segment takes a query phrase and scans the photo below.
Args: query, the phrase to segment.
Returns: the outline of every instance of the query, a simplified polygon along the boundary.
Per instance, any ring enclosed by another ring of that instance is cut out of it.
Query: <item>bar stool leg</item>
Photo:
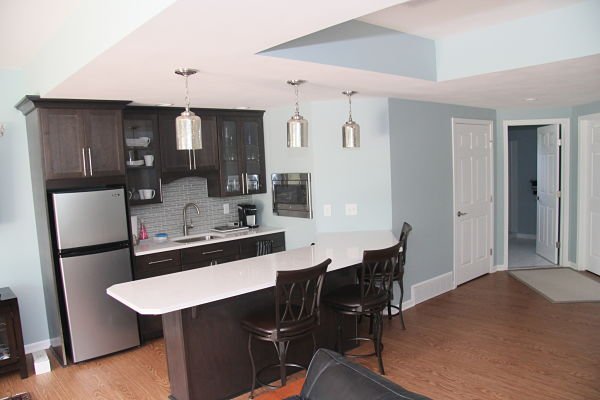
[[[403,301],[404,290],[403,283],[403,279],[400,279],[399,282],[400,287],[400,291],[399,310],[399,314],[403,330],[406,330],[405,323],[403,317],[402,305]]]
[[[336,344],[336,350],[342,355],[344,355],[343,345],[342,340],[343,340],[342,329],[342,318],[341,314],[337,313],[336,314],[337,335]]]
[[[317,346],[316,337],[314,332],[311,333],[313,344],[313,355],[315,354],[317,350]]]
[[[280,364],[280,373],[281,385],[282,387],[286,385],[287,378],[286,373],[286,361],[287,343],[290,343],[288,342],[278,342],[278,346],[279,348],[278,352]]]
[[[253,335],[249,334],[248,343],[248,350],[251,362],[252,372],[252,386],[250,394],[249,399],[254,399],[254,392],[256,384],[256,373],[252,350],[252,336]]]
[[[381,311],[375,314],[376,321],[375,326],[376,331],[375,334],[375,340],[376,352],[378,360],[379,368],[381,375],[385,375],[382,358],[381,349],[382,351],[381,338],[382,340],[383,317]]]

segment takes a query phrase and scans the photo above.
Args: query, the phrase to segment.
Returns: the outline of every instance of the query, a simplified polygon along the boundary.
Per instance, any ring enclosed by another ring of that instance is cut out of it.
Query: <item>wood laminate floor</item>
[[[500,272],[477,279],[457,289],[405,311],[406,331],[400,330],[398,318],[384,324],[384,361],[388,378],[411,390],[438,400],[493,399],[552,399],[587,400],[600,399],[600,303],[553,304],[504,272]],[[159,339],[134,350],[64,368],[56,368],[50,373],[21,380],[17,373],[0,377],[0,397],[23,391],[31,392],[34,400],[87,399],[166,399],[169,393],[164,344]],[[376,359],[370,358],[358,361],[376,370]]]

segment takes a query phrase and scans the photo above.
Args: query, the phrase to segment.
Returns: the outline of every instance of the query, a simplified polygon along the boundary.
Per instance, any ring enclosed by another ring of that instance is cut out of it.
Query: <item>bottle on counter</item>
[[[139,240],[143,240],[148,239],[148,234],[144,223],[142,219],[140,219],[139,236],[138,234]]]

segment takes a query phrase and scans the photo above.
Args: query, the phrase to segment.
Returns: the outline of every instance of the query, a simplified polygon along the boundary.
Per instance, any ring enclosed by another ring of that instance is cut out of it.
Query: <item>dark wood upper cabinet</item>
[[[84,130],[86,139],[87,151],[87,158],[89,166],[89,176],[110,176],[123,175],[125,171],[123,144],[122,110],[83,110],[84,122]]]
[[[99,184],[120,183],[124,181],[125,171],[123,147],[122,110],[128,102],[122,101],[43,99],[38,96],[26,96],[16,107],[26,115],[28,132],[34,138],[40,136],[41,150],[43,161],[45,179],[48,187],[59,187],[82,186]]]
[[[223,197],[262,193],[266,193],[266,182],[263,121],[263,111],[241,111],[239,112],[224,112],[219,115],[217,121],[219,158],[220,164],[217,173],[208,176],[208,195],[212,197]]]
[[[183,150],[177,150],[176,143],[175,120],[180,114],[182,110],[166,110],[160,111],[158,116],[161,147],[162,168],[163,178],[166,182],[183,177],[190,176],[204,176],[206,173],[217,170],[218,166],[217,143],[217,131],[216,116],[208,114],[200,110],[193,110],[201,119],[203,148],[198,150],[189,151]]]
[[[63,179],[80,178],[86,175],[87,169],[87,164],[85,156],[85,137],[83,133],[83,114],[81,110],[63,109],[40,109],[42,136],[42,143],[45,173],[46,179]]]

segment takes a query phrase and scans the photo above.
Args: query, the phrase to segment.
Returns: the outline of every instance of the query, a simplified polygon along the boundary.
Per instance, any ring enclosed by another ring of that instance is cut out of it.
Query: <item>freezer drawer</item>
[[[111,353],[139,345],[139,338],[136,313],[108,295],[105,290],[114,284],[131,281],[131,274],[129,248],[105,252],[64,258],[60,259],[61,276],[64,289],[69,332],[71,337],[72,357],[73,361],[77,362]]]
[[[61,193],[53,193],[52,197],[58,248],[59,250],[124,241],[128,241],[128,235],[125,198],[123,188]]]

